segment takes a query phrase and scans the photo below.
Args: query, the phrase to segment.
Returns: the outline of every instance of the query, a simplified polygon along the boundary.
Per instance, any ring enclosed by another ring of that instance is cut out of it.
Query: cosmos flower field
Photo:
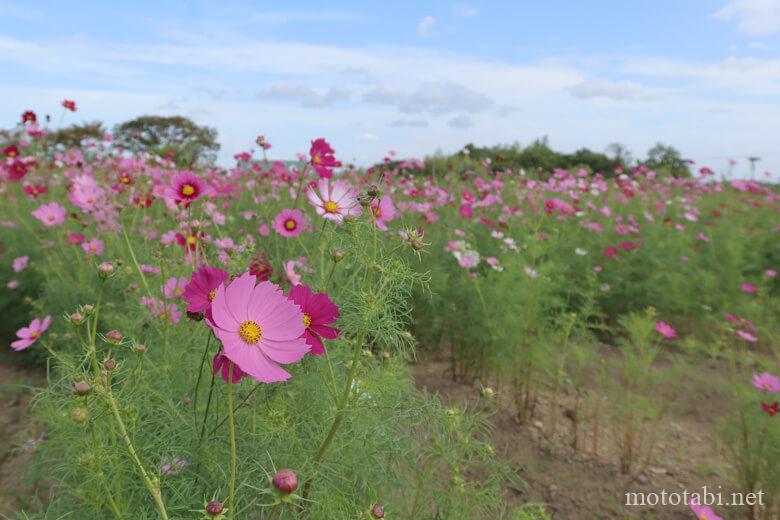
[[[533,424],[544,410],[544,434],[552,440],[567,421],[567,445],[583,453],[600,443],[615,445],[614,468],[629,481],[643,474],[658,452],[658,433],[681,397],[705,387],[719,390],[717,406],[702,399],[720,443],[712,455],[729,467],[728,480],[735,491],[764,493],[764,504],[734,509],[688,500],[677,509],[692,518],[776,518],[780,511],[780,282],[780,193],[772,182],[721,178],[704,165],[687,178],[662,177],[648,167],[597,173],[582,169],[525,172],[486,160],[478,167],[425,175],[420,161],[390,155],[371,169],[343,165],[327,138],[300,139],[303,152],[295,163],[275,161],[271,144],[262,137],[227,169],[201,163],[184,170],[169,157],[121,150],[109,137],[67,149],[45,145],[46,125],[26,111],[0,159],[0,271],[2,275],[3,346],[45,370],[46,384],[36,390],[31,415],[46,431],[36,442],[27,472],[46,470],[51,490],[34,500],[17,518],[73,518],[364,519],[553,518],[544,508],[508,499],[509,487],[521,480],[505,453],[490,444],[491,415],[507,410],[518,424]],[[410,366],[433,358],[448,366],[444,377],[474,387],[476,406],[452,406],[415,387]],[[699,365],[717,362],[718,378],[700,378]]]

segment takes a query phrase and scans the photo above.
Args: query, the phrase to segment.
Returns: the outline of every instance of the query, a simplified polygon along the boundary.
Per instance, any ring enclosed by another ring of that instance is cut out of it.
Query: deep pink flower
[[[19,339],[11,343],[10,347],[17,351],[24,350],[36,342],[42,333],[46,331],[51,322],[51,316],[47,315],[42,321],[37,318],[33,319],[29,326],[20,328],[16,333],[16,334]]]
[[[229,277],[229,273],[225,270],[210,266],[206,266],[193,273],[190,280],[186,285],[182,294],[182,298],[188,303],[186,310],[189,312],[204,312],[209,309],[213,300],[216,295],[217,288],[225,282]]]
[[[656,322],[655,328],[656,332],[664,336],[665,338],[670,339],[674,338],[678,335],[672,326],[663,321]]]
[[[698,505],[695,501],[692,501],[688,504],[692,511],[696,516],[698,520],[723,520],[723,518],[715,514],[715,513],[711,507]]]
[[[613,246],[610,246],[605,248],[603,252],[606,257],[612,259],[616,258],[618,256],[618,252],[617,248]]]
[[[298,362],[310,349],[302,337],[305,330],[303,315],[299,306],[287,299],[277,285],[267,281],[257,284],[255,276],[245,273],[227,284],[220,285],[211,306],[211,311],[214,324],[212,328],[222,343],[224,355],[256,380],[267,383],[287,380],[292,376],[278,365]]]
[[[102,240],[95,238],[91,238],[91,239],[81,244],[82,249],[88,254],[97,255],[102,255],[104,251],[104,243]]]
[[[332,178],[332,169],[341,166],[341,163],[334,158],[334,151],[324,138],[318,138],[312,142],[310,150],[311,163],[318,175],[322,178]]]
[[[771,404],[766,403],[763,400],[760,402],[762,410],[766,413],[771,417],[776,415],[776,414],[780,413],[780,403],[776,401]]]
[[[774,375],[767,372],[759,374],[753,374],[752,383],[759,390],[771,393],[776,393],[780,392],[780,377]]]
[[[374,199],[371,203],[371,208],[374,214],[377,227],[385,232],[387,228],[386,223],[393,220],[396,216],[397,213],[391,195],[386,195],[380,200]]]
[[[359,216],[361,213],[361,208],[356,199],[356,192],[343,181],[338,180],[330,184],[327,178],[319,179],[317,186],[319,193],[315,192],[315,190],[310,186],[307,191],[307,196],[310,202],[314,207],[318,215],[326,219],[334,221],[338,224],[342,223],[345,216]]]
[[[65,220],[67,212],[66,208],[55,202],[51,202],[40,206],[39,208],[32,212],[32,215],[39,219],[45,226],[50,227],[56,226],[62,224]]]
[[[78,245],[82,244],[83,243],[85,239],[85,235],[80,233],[68,233],[67,240],[69,244]]]
[[[213,366],[213,372],[215,375],[219,372],[224,381],[228,382],[230,375],[230,360],[225,356],[221,350],[214,356],[212,364]],[[237,383],[246,375],[237,364],[233,364],[233,370],[232,379],[233,385]]]
[[[636,249],[639,245],[635,242],[624,241],[626,242],[620,242],[619,247],[620,249],[625,250],[627,251]]]
[[[328,326],[336,321],[339,316],[339,307],[331,301],[327,293],[313,293],[310,287],[300,284],[290,289],[288,298],[300,306],[303,313],[303,323],[306,328],[303,335],[306,342],[311,348],[312,355],[320,355],[326,352],[321,338],[334,339],[341,333],[338,328]]]
[[[740,285],[740,287],[741,291],[747,293],[752,294],[757,292],[758,291],[758,287],[752,284],[748,283],[744,283]]]
[[[62,103],[63,107],[68,110],[72,112],[76,112],[76,105],[75,101],[66,99],[62,101]]]
[[[288,238],[292,238],[300,235],[304,228],[306,221],[304,214],[301,210],[295,209],[289,209],[285,208],[277,214],[272,223],[275,230],[282,236]]]
[[[170,184],[165,191],[166,197],[177,202],[190,203],[194,201],[204,194],[205,184],[203,180],[192,172],[186,171],[182,171],[173,176]]]
[[[473,209],[471,205],[467,203],[462,203],[464,204],[461,204],[459,209],[460,215],[464,218],[469,218],[469,219],[473,217]]]

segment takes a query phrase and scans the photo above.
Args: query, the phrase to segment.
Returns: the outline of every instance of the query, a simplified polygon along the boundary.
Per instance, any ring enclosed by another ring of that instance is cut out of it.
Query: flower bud
[[[98,274],[101,278],[106,279],[110,277],[114,272],[114,267],[111,263],[103,261],[98,266]]]
[[[94,310],[94,306],[90,304],[85,304],[83,307],[83,309],[84,313],[88,316],[92,314]]]
[[[117,362],[113,359],[110,358],[103,361],[103,365],[106,369],[110,371],[115,369],[117,365]]]
[[[73,389],[76,395],[80,396],[84,396],[88,395],[91,391],[91,387],[89,383],[85,381],[78,381],[73,384]]]
[[[187,311],[187,317],[192,321],[198,322],[203,320],[204,316],[204,314],[200,312],[195,312]]]
[[[290,469],[281,469],[272,477],[272,484],[276,490],[285,495],[295,492],[298,486],[298,479],[296,474]]]
[[[81,325],[84,321],[84,316],[77,312],[69,315],[69,320],[75,325]]]
[[[71,414],[72,420],[77,423],[80,424],[84,422],[88,419],[89,415],[87,410],[79,407],[73,410]]]
[[[374,504],[371,509],[371,514],[374,519],[381,519],[385,516],[383,507],[378,504]]]
[[[144,353],[146,350],[146,346],[143,344],[138,343],[133,346],[133,351],[137,353]]]
[[[223,503],[217,500],[212,500],[207,503],[206,507],[206,511],[208,515],[213,516],[221,515],[223,513],[224,509]]]
[[[340,250],[334,250],[332,254],[332,260],[336,263],[340,262],[344,257],[344,252]]]
[[[117,330],[110,330],[104,334],[106,339],[109,343],[120,344],[124,338],[123,334],[122,334]]]

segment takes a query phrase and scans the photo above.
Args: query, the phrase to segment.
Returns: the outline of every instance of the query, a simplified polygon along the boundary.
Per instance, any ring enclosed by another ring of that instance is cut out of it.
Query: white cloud
[[[358,138],[365,141],[378,141],[379,137],[375,134],[368,132],[361,134],[358,137]]]
[[[427,121],[422,119],[400,119],[392,122],[391,125],[392,127],[401,128],[422,128],[430,126]]]
[[[427,15],[418,23],[417,30],[418,35],[425,37],[430,37],[434,36],[438,34],[436,27],[437,25],[437,21],[435,17],[431,15]]]
[[[403,113],[421,113],[425,112],[436,115],[459,111],[465,111],[471,113],[480,112],[489,108],[493,105],[493,101],[485,95],[453,82],[440,83],[426,82],[413,91],[405,91],[397,87],[379,86],[368,91],[363,95],[363,100],[370,103],[396,105],[399,111]]]
[[[255,23],[275,25],[283,25],[293,23],[318,22],[357,22],[364,21],[365,17],[361,14],[350,12],[328,11],[269,11],[252,13],[249,18]]]
[[[623,101],[635,101],[644,102],[657,100],[658,96],[646,88],[632,81],[625,80],[619,81],[612,81],[604,79],[588,79],[570,87],[568,89],[572,96],[581,99],[604,98]]]
[[[320,93],[305,85],[297,84],[285,84],[273,84],[258,95],[259,98],[264,98],[299,102],[301,106],[309,108],[321,108],[330,106],[338,102],[348,100],[351,95],[351,91],[343,87],[332,87],[325,91]]]
[[[726,21],[736,20],[739,31],[750,36],[758,37],[771,35],[780,31],[780,0],[732,0],[713,15],[715,19]]]
[[[471,128],[474,124],[473,120],[467,116],[463,115],[459,115],[449,120],[446,124],[450,127],[460,129]]]
[[[476,8],[468,5],[457,5],[453,10],[453,15],[457,17],[465,18],[477,16],[479,12]]]

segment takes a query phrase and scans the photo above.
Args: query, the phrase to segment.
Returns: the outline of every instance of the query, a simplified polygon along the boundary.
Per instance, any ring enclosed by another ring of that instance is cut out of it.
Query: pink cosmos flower
[[[751,343],[754,343],[758,341],[757,337],[745,331],[739,330],[737,330],[736,333],[738,335],[743,339]]]
[[[310,150],[311,163],[320,178],[332,178],[332,169],[341,166],[341,163],[335,159],[334,151],[324,138],[318,138],[312,142]]]
[[[268,383],[288,380],[292,376],[278,365],[298,362],[310,349],[303,338],[305,329],[303,313],[298,305],[287,299],[277,285],[267,281],[257,284],[255,276],[245,273],[227,284],[219,285],[211,307],[211,311],[214,324],[212,328],[223,345],[223,354],[245,372],[260,382]]]
[[[181,313],[177,305],[171,302],[167,303],[159,299],[145,296],[141,298],[141,303],[148,307],[154,317],[166,321],[173,323],[178,323],[181,317]]]
[[[102,240],[95,238],[91,238],[90,240],[85,242],[81,244],[82,249],[88,254],[96,255],[98,256],[103,254],[104,250],[104,243]]]
[[[230,360],[225,356],[221,350],[214,356],[212,364],[213,366],[213,372],[215,375],[219,372],[224,381],[227,382],[230,375]],[[232,383],[235,384],[239,382],[246,375],[239,366],[234,364],[233,366]]]
[[[361,208],[358,203],[356,197],[356,192],[343,181],[337,180],[331,185],[326,177],[318,181],[317,185],[319,194],[311,187],[307,190],[307,196],[310,202],[314,207],[318,215],[326,219],[331,220],[338,224],[342,224],[345,216],[359,216],[361,213]]]
[[[689,504],[689,506],[694,514],[698,520],[723,520],[723,518],[715,514],[712,508],[708,506],[702,506],[692,500]]]
[[[17,351],[24,350],[36,342],[42,333],[46,331],[51,322],[51,316],[47,315],[42,321],[37,318],[33,319],[29,326],[20,328],[16,333],[16,334],[19,339],[11,343],[10,347]]]
[[[78,245],[82,244],[85,239],[85,238],[84,234],[78,233],[68,233],[67,237],[67,241],[69,244]]]
[[[618,252],[617,248],[613,246],[610,246],[605,248],[603,252],[606,257],[612,259],[616,258],[618,256]]]
[[[204,194],[205,184],[202,179],[193,173],[188,171],[182,171],[173,176],[171,180],[171,184],[165,189],[165,196],[170,199],[176,202],[190,203],[194,201]]]
[[[328,326],[333,323],[339,318],[339,307],[331,301],[327,293],[313,293],[310,287],[300,284],[290,289],[288,298],[299,306],[303,312],[303,322],[305,329],[303,336],[306,342],[311,348],[311,355],[321,355],[326,352],[321,338],[334,339],[340,334],[340,329]]]
[[[675,338],[678,335],[672,326],[663,321],[656,322],[655,328],[656,332],[657,332],[666,338],[669,339]]]
[[[277,214],[272,223],[274,229],[282,236],[287,238],[291,238],[299,236],[303,230],[306,223],[306,220],[303,211],[296,209],[289,209],[285,208]]]
[[[774,375],[767,372],[759,374],[753,374],[752,383],[759,390],[771,393],[776,393],[780,392],[780,377]]]
[[[29,262],[29,256],[22,256],[14,259],[13,262],[13,271],[18,273],[25,269]]]
[[[180,298],[183,296],[185,288],[188,283],[187,279],[182,277],[178,278],[174,277],[170,277],[165,283],[163,292],[166,298],[171,299],[176,298]]]
[[[208,266],[200,269],[192,274],[190,281],[185,285],[182,297],[188,304],[186,308],[187,312],[204,312],[211,307],[211,303],[216,295],[217,288],[225,282],[229,277],[228,271],[214,267]]]
[[[758,291],[758,287],[752,284],[748,283],[744,283],[740,285],[740,290],[743,292],[751,294],[755,293]]]
[[[20,286],[20,282],[17,280],[10,280],[6,285],[7,288],[11,290],[15,290],[16,289]]]
[[[777,270],[772,269],[768,269],[764,271],[764,276],[769,277],[767,278],[772,278],[776,277],[778,273]]]
[[[65,220],[67,212],[66,208],[55,202],[51,202],[40,206],[39,208],[32,212],[32,215],[39,219],[45,226],[50,227],[56,226],[62,224]]]
[[[371,208],[374,214],[377,227],[385,232],[387,228],[386,223],[393,220],[396,216],[397,213],[391,195],[386,195],[380,200],[374,199],[371,203]]]

